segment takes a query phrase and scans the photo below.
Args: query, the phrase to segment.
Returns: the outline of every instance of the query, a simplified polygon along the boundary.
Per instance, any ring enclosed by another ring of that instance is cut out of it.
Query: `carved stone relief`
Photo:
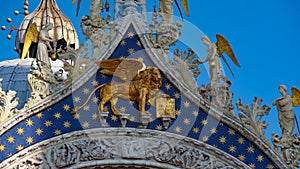
[[[24,169],[41,168],[45,169],[52,168],[90,168],[102,165],[101,163],[112,166],[116,165],[123,166],[130,165],[127,160],[134,161],[145,168],[183,168],[187,169],[220,168],[248,168],[246,165],[213,147],[197,141],[170,134],[164,134],[153,131],[146,131],[141,132],[135,129],[110,129],[109,132],[102,129],[97,130],[82,132],[81,133],[75,132],[72,135],[64,136],[64,143],[59,142],[59,138],[51,139],[44,143],[40,143],[21,152],[15,156],[11,157],[9,161],[5,161],[0,165],[1,169],[12,165],[14,169],[20,168]],[[29,151],[34,155],[28,156],[24,155]]]

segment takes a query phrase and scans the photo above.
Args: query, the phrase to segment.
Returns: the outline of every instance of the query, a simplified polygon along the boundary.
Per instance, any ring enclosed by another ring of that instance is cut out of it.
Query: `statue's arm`
[[[216,54],[216,49],[212,44],[208,46],[208,53],[207,51],[208,56],[200,63],[205,63],[213,59],[214,55],[215,57],[217,53]]]

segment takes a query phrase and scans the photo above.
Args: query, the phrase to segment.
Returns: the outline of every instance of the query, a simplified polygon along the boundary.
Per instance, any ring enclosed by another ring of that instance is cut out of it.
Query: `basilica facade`
[[[261,105],[262,100],[256,97],[251,105],[244,105],[240,99],[233,105],[232,100],[233,94],[230,90],[231,82],[223,73],[220,59],[225,59],[225,54],[236,66],[240,66],[228,41],[221,35],[217,35],[217,43],[211,42],[210,38],[203,35],[200,42],[205,48],[205,59],[200,59],[193,49],[174,48],[182,35],[182,23],[174,20],[173,10],[178,4],[185,15],[189,15],[187,1],[160,0],[158,7],[151,12],[151,21],[147,23],[146,0],[119,0],[111,1],[93,0],[81,2],[90,4],[90,13],[81,17],[81,31],[76,32],[72,23],[60,10],[55,0],[42,0],[34,11],[25,16],[19,28],[15,42],[20,59],[4,61],[0,63],[1,92],[0,121],[0,168],[28,169],[85,168],[182,168],[186,169],[239,168],[273,169],[278,168],[298,168],[300,157],[300,137],[294,135],[294,117],[293,106],[297,106],[297,96],[288,96],[284,85],[279,89],[283,96],[273,103],[277,105],[279,113],[284,110],[280,107],[288,107],[288,114],[284,114],[280,121],[283,136],[273,133],[272,142],[268,141],[264,133],[267,122],[261,119],[270,112],[270,105]],[[197,83],[201,70],[201,65],[207,65],[209,70],[209,83],[198,86]],[[79,43],[78,34],[83,34],[87,40]],[[241,113],[237,116],[234,112],[235,106]],[[113,7],[113,14],[106,12]],[[78,0],[78,11],[82,3]]]

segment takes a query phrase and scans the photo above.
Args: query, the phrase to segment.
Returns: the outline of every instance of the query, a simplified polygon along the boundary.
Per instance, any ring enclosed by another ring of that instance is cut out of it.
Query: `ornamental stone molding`
[[[1,163],[0,168],[27,169],[42,169],[68,168],[72,169],[87,168],[115,168],[136,168],[140,167],[145,168],[167,168],[174,169],[181,168],[190,169],[205,168],[209,169],[216,168],[224,169],[243,168],[249,168],[248,166],[230,155],[223,152],[214,147],[198,141],[185,137],[173,134],[142,129],[118,128],[108,128],[104,129],[95,129],[65,134],[42,142],[32,146],[22,151]]]

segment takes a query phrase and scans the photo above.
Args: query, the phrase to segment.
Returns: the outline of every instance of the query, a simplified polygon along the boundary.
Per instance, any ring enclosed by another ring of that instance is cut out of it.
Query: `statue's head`
[[[204,44],[209,45],[211,42],[208,36],[203,36],[202,35],[201,40]]]
[[[280,85],[278,88],[279,92],[282,94],[286,94],[287,92],[287,87],[284,85]]]

